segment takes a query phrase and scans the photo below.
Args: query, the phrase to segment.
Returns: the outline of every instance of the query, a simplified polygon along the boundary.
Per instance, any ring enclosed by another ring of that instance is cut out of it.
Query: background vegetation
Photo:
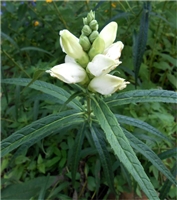
[[[50,77],[45,71],[57,64],[63,63],[64,55],[59,44],[59,31],[66,28],[78,37],[83,24],[82,19],[91,10],[96,11],[96,18],[100,26],[99,31],[110,21],[116,21],[119,26],[116,40],[122,41],[125,46],[121,58],[122,64],[113,72],[132,83],[125,90],[144,89],[162,89],[176,91],[177,87],[176,77],[177,73],[177,59],[176,43],[177,35],[176,16],[177,2],[173,1],[150,2],[136,1],[47,1],[1,2],[1,23],[2,78],[32,78],[52,83],[63,88],[73,90],[70,86]],[[3,157],[1,171],[3,194],[8,200],[12,197],[24,199],[74,199],[77,191],[72,187],[70,170],[67,164],[76,136],[76,130],[62,130],[60,135],[51,135],[17,155],[13,152]],[[114,112],[139,119],[152,125],[173,141],[173,143],[155,138],[139,129],[129,125],[124,125],[131,133],[145,142],[163,161],[166,166],[171,170],[175,169],[175,161],[174,157],[176,150],[174,145],[176,137],[176,115],[177,109],[175,104],[155,103],[139,103],[113,107]],[[36,120],[53,113],[57,113],[62,105],[50,100],[47,95],[33,89],[14,85],[2,84],[1,112],[2,116],[2,139],[6,138],[14,132]],[[93,148],[89,147],[88,137],[84,142],[77,174],[77,188],[81,188],[77,194],[81,199],[96,199],[96,192],[99,199],[108,199],[110,192],[102,172],[100,161]],[[120,198],[123,193],[135,190],[137,196],[142,193],[135,183],[132,188],[131,181],[122,165],[111,155],[114,170],[114,185]],[[137,155],[155,188],[159,192],[163,190],[164,176],[141,155]],[[175,187],[172,185],[165,196],[168,199],[175,199]],[[140,33],[144,35],[143,39],[139,44],[145,44],[145,49],[135,44]],[[148,24],[141,24],[145,10],[148,12]],[[142,63],[137,63],[136,54],[143,55]],[[17,195],[16,190],[22,191]],[[147,28],[148,32],[143,33]],[[24,183],[22,187],[19,183]]]

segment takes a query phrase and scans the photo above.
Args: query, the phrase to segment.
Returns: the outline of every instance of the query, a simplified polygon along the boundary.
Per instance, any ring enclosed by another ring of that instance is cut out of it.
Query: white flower
[[[93,78],[90,83],[88,87],[90,91],[95,92],[97,92],[103,95],[109,95],[117,91],[117,90],[121,90],[125,88],[129,82],[125,82],[125,79],[121,78],[108,74],[105,75]]]
[[[104,75],[108,73],[114,69],[115,69],[115,67],[119,65],[121,62],[117,61],[119,60],[114,60],[110,58],[107,56],[100,54],[96,55],[93,59],[91,63],[90,61],[88,65],[87,66],[87,71],[93,75],[95,76],[99,76]]]
[[[79,58],[79,56],[81,56],[84,52],[81,45],[79,43],[79,39],[67,30],[66,29],[61,31],[60,32],[60,44],[63,52],[64,52],[71,57],[75,58]],[[76,53],[77,51],[77,55]]]
[[[105,48],[109,47],[115,40],[116,38],[117,30],[118,26],[116,22],[111,22],[103,28],[100,33],[99,36],[100,37],[104,40],[105,44]]]
[[[88,78],[86,72],[82,67],[75,63],[65,63],[55,66],[49,70],[46,71],[48,74],[49,72],[52,77],[55,77],[66,83],[70,84],[79,83],[83,84],[87,82],[88,80]]]
[[[82,47],[79,42],[79,39],[76,37],[71,33],[67,30],[66,29],[61,31],[60,32],[60,44],[63,52],[64,52],[68,55],[76,60],[76,62],[80,64],[81,66],[86,67],[89,61],[89,58],[87,54],[86,53],[82,48]]]

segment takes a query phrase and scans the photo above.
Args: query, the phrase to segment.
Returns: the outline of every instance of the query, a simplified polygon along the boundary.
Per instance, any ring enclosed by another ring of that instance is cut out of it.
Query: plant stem
[[[14,61],[14,60],[6,51],[2,50],[7,57],[21,70],[22,71],[30,78],[31,78],[29,74],[24,70],[23,69],[18,63]]]
[[[90,96],[87,96],[87,107],[88,121],[89,125],[91,121],[91,116],[90,118],[91,112],[91,100]]]
[[[162,19],[160,17],[157,27],[156,32],[156,36],[154,42],[154,47],[156,47],[156,45],[161,35],[159,35],[159,31]],[[156,54],[156,48],[153,48],[151,53],[150,58],[151,58],[149,64],[150,72],[150,76],[151,76],[153,61],[154,61],[154,57]],[[165,9],[166,3],[165,1],[162,9],[163,12]]]
[[[63,19],[61,15],[55,2],[54,0],[53,3],[53,4],[58,14],[58,16],[61,22],[64,24],[65,28],[69,30],[69,28],[66,23],[64,19]]]

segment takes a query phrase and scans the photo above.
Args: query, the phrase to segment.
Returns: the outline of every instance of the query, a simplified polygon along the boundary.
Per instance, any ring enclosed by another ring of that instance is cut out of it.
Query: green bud
[[[92,10],[88,13],[87,18],[87,22],[89,23],[93,20],[95,19],[95,14]]]
[[[79,43],[80,43],[84,51],[88,51],[90,49],[91,45],[91,44],[87,36],[81,35],[79,39]]]
[[[87,25],[84,25],[83,29],[82,30],[82,34],[86,36],[90,35],[92,32],[91,28]]]
[[[96,38],[97,38],[99,34],[98,31],[93,31],[89,37],[90,42],[93,43]]]
[[[85,53],[81,58],[77,59],[74,60],[78,63],[78,64],[84,68],[86,68],[88,64],[90,61],[88,55]],[[77,53],[77,52],[76,51],[76,53]]]
[[[87,18],[83,18],[83,23],[84,25],[88,25]]]
[[[98,22],[96,20],[92,20],[89,25],[92,30],[98,30]]]
[[[98,36],[93,43],[90,50],[89,50],[88,54],[90,58],[91,61],[97,54],[102,54],[105,48],[105,44],[104,40],[100,37]]]

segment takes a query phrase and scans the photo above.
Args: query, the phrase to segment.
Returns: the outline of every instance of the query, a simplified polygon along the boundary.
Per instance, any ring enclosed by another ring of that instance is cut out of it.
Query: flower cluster
[[[67,29],[60,31],[60,44],[62,48],[63,52],[67,54],[65,58],[65,63],[55,66],[51,69],[45,72],[50,73],[50,75],[59,79],[66,83],[71,84],[77,83],[81,84],[86,87],[93,92],[97,92],[103,95],[108,95],[114,93],[115,91],[124,89],[129,83],[122,78],[108,74],[111,71],[117,67],[121,62],[119,59],[121,55],[121,52],[124,46],[122,42],[120,41],[113,43],[116,37],[117,31],[118,26],[116,22],[112,22],[107,25],[102,29],[100,33],[98,31],[98,23],[95,19],[95,13],[91,11],[83,21],[84,25],[82,29],[80,38],[75,37],[72,33],[71,34]]]

